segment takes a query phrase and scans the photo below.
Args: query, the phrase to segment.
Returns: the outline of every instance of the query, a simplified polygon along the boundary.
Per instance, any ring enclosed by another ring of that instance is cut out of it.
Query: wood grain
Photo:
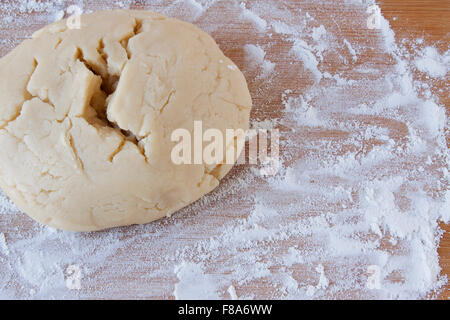
[[[401,41],[403,38],[410,39],[416,37],[423,37],[425,42],[435,46],[443,51],[448,50],[450,45],[450,1],[444,0],[410,0],[406,1],[402,0],[383,0],[379,2],[384,17],[389,20],[391,26],[396,33],[397,41]],[[450,272],[450,225],[441,224],[441,227],[444,231],[439,250],[440,262],[442,270],[442,274],[449,276]],[[445,86],[448,86],[448,77],[443,85],[443,91],[439,96],[440,102],[446,106],[447,116],[450,114],[450,98],[448,90]],[[439,295],[439,299],[447,300],[450,299],[450,286],[448,283],[443,292]],[[447,146],[450,142],[449,137],[449,131],[447,127]]]
[[[384,17],[388,19],[395,32],[398,41],[404,38],[409,39],[423,37],[426,43],[437,46],[442,51],[448,50],[449,46],[450,16],[450,1],[446,0],[378,0]],[[228,26],[227,30],[223,30],[214,36],[222,48],[227,48],[225,53],[230,56],[241,68],[244,60],[242,50],[232,48],[242,48],[242,44],[246,42],[245,35],[245,30],[239,30],[239,26]],[[440,225],[445,231],[442,238],[439,251],[442,274],[450,275],[450,225]],[[260,100],[255,101],[255,105],[268,106],[264,110],[260,110],[258,116],[264,117],[276,114],[278,109],[273,106],[279,106],[279,97],[273,98],[262,94]],[[295,86],[302,88],[308,79],[297,79],[298,83],[292,83],[292,77],[289,66],[281,67],[286,76],[280,78],[280,86],[286,87]],[[448,116],[450,112],[450,99],[448,89],[448,79],[442,82],[443,91],[439,95],[440,102],[446,106]],[[22,34],[29,34],[43,26],[38,22],[31,22],[27,30],[22,30]],[[438,299],[450,299],[450,285],[438,295]],[[222,216],[218,213],[217,218],[220,224],[234,217]],[[264,284],[258,285],[252,290],[271,290],[270,286],[264,289]],[[278,51],[282,52],[287,48],[273,47],[272,55]],[[20,222],[26,227],[32,222],[24,218]],[[102,0],[97,3],[98,8],[102,8],[106,2]],[[296,3],[291,1],[293,3],[292,7],[304,5],[300,0]],[[339,135],[335,132],[321,132],[332,136]],[[140,1],[136,1],[134,8],[140,8]],[[172,279],[159,279],[160,282],[174,281]],[[312,5],[308,10],[316,10],[320,13],[320,8],[315,9]],[[159,296],[152,296],[152,298],[168,298],[164,295]],[[190,220],[190,216],[184,216],[184,220]],[[344,30],[342,31],[351,34],[352,30]],[[256,88],[250,88],[255,91],[264,89]],[[7,52],[0,51],[2,55]],[[329,14],[325,10],[323,14]],[[447,137],[447,144],[450,143]],[[437,296],[429,296],[435,298]]]

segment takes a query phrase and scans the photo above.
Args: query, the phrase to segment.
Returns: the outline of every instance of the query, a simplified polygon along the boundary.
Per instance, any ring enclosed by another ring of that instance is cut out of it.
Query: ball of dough
[[[214,189],[233,166],[224,162],[215,165],[197,164],[175,165],[171,159],[171,151],[177,143],[171,140],[173,130],[185,128],[194,136],[194,121],[202,121],[203,132],[212,127],[221,130],[225,136],[226,129],[248,129],[251,99],[245,79],[233,62],[224,55],[211,37],[193,25],[152,12],[119,10],[99,12],[81,16],[81,28],[75,29],[63,20],[41,29],[0,60],[0,186],[22,211],[41,223],[60,229],[75,231],[93,231],[119,226],[148,223],[171,214],[197,200]],[[224,147],[240,153],[239,147],[233,143]]]

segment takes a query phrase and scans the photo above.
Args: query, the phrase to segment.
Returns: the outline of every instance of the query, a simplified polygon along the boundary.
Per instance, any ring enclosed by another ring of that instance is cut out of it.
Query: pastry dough
[[[171,152],[176,143],[171,141],[171,133],[180,127],[193,132],[194,121],[202,121],[203,129],[216,128],[225,133],[226,129],[248,129],[251,99],[244,76],[222,52],[211,37],[193,25],[152,12],[119,10],[99,12],[81,16],[81,29],[69,29],[65,20],[50,25],[37,32],[0,60],[0,186],[22,210],[37,221],[56,228],[74,231],[92,231],[119,226],[148,223],[171,214],[197,200],[217,187],[232,165],[174,164],[171,160]],[[239,148],[232,144],[224,148]]]

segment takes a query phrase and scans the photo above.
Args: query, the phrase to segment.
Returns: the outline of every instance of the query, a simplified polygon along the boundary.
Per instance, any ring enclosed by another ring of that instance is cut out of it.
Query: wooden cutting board
[[[410,39],[416,37],[423,37],[427,43],[438,43],[437,47],[444,51],[448,50],[450,45],[450,1],[440,0],[410,0],[406,1],[398,0],[383,0],[378,1],[384,16],[390,23],[397,36],[397,40],[404,38]],[[441,227],[446,231],[442,238],[439,250],[440,262],[443,274],[446,274],[449,278],[450,270],[450,225],[446,225],[442,224]],[[450,97],[447,90],[443,90],[442,94],[439,98],[441,103],[446,106],[447,116],[450,114]],[[446,288],[439,298],[446,300],[450,298],[450,286],[447,284]],[[447,127],[447,144],[449,147],[449,131]],[[447,77],[446,85],[449,85]],[[446,87],[444,82],[443,87]]]
[[[446,0],[379,0],[378,2],[382,10],[384,17],[389,20],[398,40],[405,38],[424,37],[426,42],[435,45],[436,41],[438,47],[444,51],[449,49],[450,43],[450,1]],[[442,273],[448,276],[450,273],[450,225],[441,225],[445,232],[442,239],[439,251]],[[443,90],[439,97],[441,104],[446,105],[447,115],[450,113],[450,98],[448,95],[448,90]],[[440,299],[450,299],[449,285],[440,296]],[[42,25],[36,25],[30,24],[29,29],[35,31]],[[233,52],[226,52],[234,60],[242,60],[242,57],[233,57]],[[103,9],[103,1],[98,1],[98,9]],[[140,1],[136,1],[135,8],[139,8]],[[448,85],[448,80],[442,84],[443,88]],[[447,138],[449,132],[447,127]],[[1,51],[2,55],[6,53]]]

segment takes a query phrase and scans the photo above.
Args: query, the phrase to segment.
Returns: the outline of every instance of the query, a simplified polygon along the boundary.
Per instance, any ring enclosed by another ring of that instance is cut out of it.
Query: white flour
[[[442,57],[434,47],[427,47],[422,50],[419,57],[415,60],[415,64],[418,70],[427,74],[432,77],[439,78],[445,77],[449,70],[450,66],[450,51],[446,52]]]
[[[174,269],[179,281],[175,286],[174,295],[176,299],[183,300],[189,299],[208,300],[220,299],[221,295],[218,294],[217,289],[217,281],[210,275],[205,275],[201,265],[190,263],[183,263]]]
[[[245,56],[245,60],[248,67],[254,70],[260,68],[261,70],[260,76],[264,78],[268,78],[275,69],[275,64],[270,61],[265,59],[266,53],[260,46],[255,45],[251,44],[247,44],[244,48]]]
[[[247,77],[255,103],[252,124],[254,128],[280,128],[282,167],[277,177],[265,177],[249,166],[235,168],[219,189],[170,219],[146,225],[88,234],[75,234],[58,231],[36,224],[19,212],[0,192],[0,298],[128,298],[233,299],[260,298],[307,299],[330,298],[422,298],[437,292],[448,281],[441,273],[437,251],[441,232],[438,223],[450,219],[449,157],[444,129],[448,127],[445,109],[437,97],[440,89],[436,82],[448,81],[449,51],[441,52],[420,40],[407,40],[415,47],[412,54],[396,43],[394,33],[383,17],[378,31],[366,28],[367,10],[373,1],[351,0],[341,1],[303,1],[295,11],[281,1],[249,1],[243,2],[207,0],[165,1],[148,2],[144,7],[193,22],[213,35],[225,51],[241,50],[243,59],[240,65]],[[60,12],[70,4],[82,5],[85,12],[95,9],[97,1],[72,2],[38,1],[7,1],[1,3],[0,38],[3,55],[30,34],[30,20],[38,28],[62,16]],[[134,2],[124,0],[113,3],[100,1],[101,8],[135,8]],[[13,26],[22,31],[12,34],[7,31]],[[246,39],[236,47],[235,38]],[[270,106],[279,107],[275,114]]]

